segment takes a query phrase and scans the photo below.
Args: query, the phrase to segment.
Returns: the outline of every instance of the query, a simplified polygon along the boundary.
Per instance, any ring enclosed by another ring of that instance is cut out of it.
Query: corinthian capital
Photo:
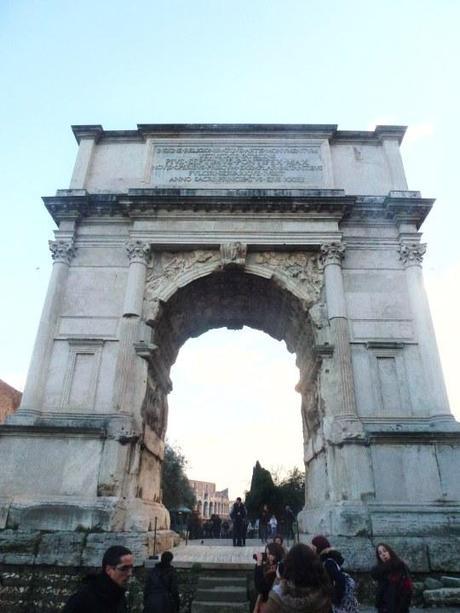
[[[321,261],[325,266],[329,264],[336,264],[340,265],[345,255],[345,244],[342,242],[331,242],[322,244],[320,250],[320,255]]]
[[[48,244],[50,249],[53,261],[61,263],[69,264],[75,253],[75,249],[74,245],[73,240],[56,240],[52,241],[50,240]]]
[[[151,249],[149,244],[140,240],[128,240],[125,245],[128,257],[131,263],[140,263],[147,264],[150,254]]]
[[[422,243],[401,242],[399,248],[400,259],[403,263],[406,268],[410,266],[422,266],[423,257],[426,251],[426,244]]]

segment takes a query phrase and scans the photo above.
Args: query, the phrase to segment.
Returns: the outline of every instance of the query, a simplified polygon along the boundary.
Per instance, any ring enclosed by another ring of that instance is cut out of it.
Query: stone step
[[[207,574],[199,577],[196,595],[192,604],[192,613],[234,613],[242,611],[248,613],[250,605],[248,597],[248,581],[247,576],[224,572],[216,574]]]
[[[226,586],[230,585],[232,586],[247,587],[247,577],[243,576],[240,577],[231,575],[229,576],[215,575],[217,576],[200,576],[198,583],[199,587],[209,587],[209,588],[221,586]]]
[[[431,590],[426,590],[423,592],[423,596],[425,603],[431,606],[445,606],[460,605],[460,588],[448,587],[443,588]]]
[[[249,602],[241,603],[233,603],[211,602],[193,602],[192,604],[191,613],[249,613],[250,606]]]
[[[460,577],[445,576],[441,576],[440,579],[441,583],[446,587],[449,587],[460,588]]]
[[[195,599],[196,602],[210,602],[210,601],[231,603],[242,602],[247,602],[247,591],[246,587],[222,586],[218,586],[211,588],[202,588],[199,584]]]

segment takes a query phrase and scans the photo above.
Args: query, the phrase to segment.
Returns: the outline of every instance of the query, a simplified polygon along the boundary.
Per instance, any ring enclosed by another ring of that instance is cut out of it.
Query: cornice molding
[[[97,142],[105,132],[102,125],[72,125],[71,127],[75,137],[79,144],[82,139],[87,138],[93,139]]]
[[[258,214],[283,213],[310,214],[314,217],[320,216],[340,221],[366,221],[378,219],[393,223],[412,222],[419,228],[433,205],[434,199],[421,198],[419,192],[392,192],[387,196],[362,196],[346,195],[343,190],[316,189],[308,190],[273,190],[251,189],[217,190],[193,189],[130,189],[127,193],[91,194],[84,190],[58,190],[56,196],[42,198],[46,207],[56,223],[63,220],[90,217],[118,216],[135,218],[158,214],[160,210],[165,211],[180,210],[192,213],[203,211]]]
[[[379,143],[386,139],[396,139],[400,145],[406,131],[406,126],[379,125],[372,131],[362,131],[338,130],[337,124],[138,124],[137,129],[127,130],[104,130],[101,125],[75,125],[71,127],[78,143],[84,137],[93,137],[97,140],[105,138],[123,140],[136,138],[142,140],[149,138],[172,138],[195,137],[199,138],[216,137],[238,138],[251,136],[261,138],[289,137],[294,138],[322,138],[332,142],[360,142]]]

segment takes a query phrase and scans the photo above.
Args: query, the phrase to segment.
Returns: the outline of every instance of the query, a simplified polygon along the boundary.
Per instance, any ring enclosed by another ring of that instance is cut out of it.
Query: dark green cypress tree
[[[281,501],[278,490],[273,481],[271,473],[260,465],[258,460],[253,469],[250,489],[246,496],[246,505],[249,517],[252,519],[259,517],[262,508],[264,504],[268,505],[271,512],[278,514],[281,509]]]

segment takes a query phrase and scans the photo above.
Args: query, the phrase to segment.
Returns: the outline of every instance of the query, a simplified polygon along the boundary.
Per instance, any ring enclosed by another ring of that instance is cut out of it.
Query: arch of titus
[[[168,529],[169,514],[162,504],[160,474],[167,424],[171,366],[185,340],[221,326],[236,330],[249,325],[285,342],[289,351],[296,354],[306,477],[306,505],[299,517],[302,532],[346,537],[426,539],[432,544],[460,532],[460,429],[450,412],[422,276],[424,248],[419,230],[434,201],[408,189],[399,149],[405,128],[379,125],[374,131],[341,131],[334,125],[139,125],[136,130],[108,131],[97,125],[73,127],[79,148],[70,187],[43,199],[58,228],[50,247],[54,264],[21,407],[0,429],[0,527],[3,531],[79,533],[144,535],[152,531],[156,517],[159,529]]]

